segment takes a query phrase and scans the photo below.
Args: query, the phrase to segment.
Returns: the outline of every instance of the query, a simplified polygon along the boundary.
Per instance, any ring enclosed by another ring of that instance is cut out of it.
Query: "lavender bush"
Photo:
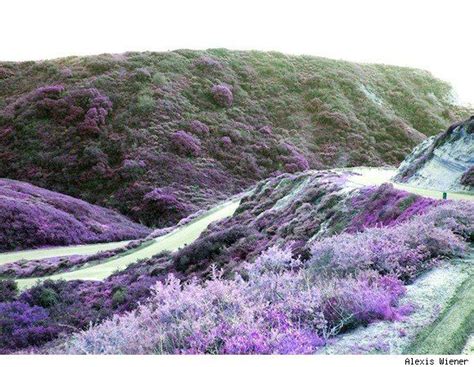
[[[147,235],[151,231],[143,226],[132,222],[112,210],[101,208],[71,197],[39,188],[29,184],[16,181],[3,179],[0,183],[0,194],[3,198],[0,202],[0,251],[17,250],[45,246],[57,246],[87,243],[117,241],[127,239],[139,238]]]
[[[380,273],[393,275],[402,280],[409,281],[431,266],[434,259],[461,256],[466,253],[467,249],[465,239],[455,233],[462,227],[458,223],[455,231],[447,230],[445,226],[437,226],[432,220],[432,216],[417,216],[412,220],[394,227],[372,228],[360,233],[352,234],[347,233],[328,238],[310,244],[312,255],[310,265],[315,272],[326,273],[336,273],[341,275],[356,274],[361,271],[372,269]],[[445,208],[441,207],[434,209],[439,213],[446,213]]]
[[[190,131],[197,135],[202,136],[206,136],[210,134],[210,130],[208,126],[202,122],[198,120],[192,120],[189,124]]]
[[[407,311],[397,309],[397,301],[404,292],[402,284],[394,278],[380,276],[376,274],[365,274],[355,278],[337,279],[321,281],[310,278],[304,270],[299,269],[300,263],[292,259],[290,252],[272,248],[261,256],[255,263],[246,265],[248,281],[238,277],[234,280],[223,280],[215,271],[212,279],[200,284],[194,281],[183,285],[172,276],[154,286],[152,296],[148,304],[139,307],[137,311],[113,319],[72,338],[66,348],[67,353],[148,353],[171,354],[175,353],[250,354],[297,354],[314,353],[330,337],[347,327],[380,319],[397,319]]]
[[[381,226],[393,226],[403,222],[419,214],[422,214],[432,207],[438,204],[438,201],[395,189],[392,184],[387,183],[379,186],[365,189],[351,201],[354,208],[363,208],[351,221],[346,231],[351,232],[363,231],[365,228]]]
[[[468,202],[448,202],[433,208],[428,212],[396,226],[369,229],[361,233],[341,235],[310,243],[311,257],[307,262],[296,258],[289,248],[270,247],[251,263],[244,264],[235,276],[226,279],[213,266],[210,279],[201,283],[195,278],[183,284],[173,275],[158,282],[153,288],[151,298],[135,311],[112,319],[72,337],[59,351],[70,353],[177,353],[253,354],[278,353],[292,354],[313,353],[335,336],[351,328],[378,320],[399,320],[412,311],[410,304],[399,308],[398,301],[405,293],[404,282],[410,282],[423,270],[433,266],[435,259],[464,255],[467,245],[466,241],[473,232],[474,207]]]
[[[175,133],[171,136],[171,140],[173,147],[178,153],[182,155],[199,156],[201,151],[201,145],[199,139],[189,134],[184,131],[180,130]]]
[[[233,102],[233,96],[232,89],[229,85],[221,84],[217,84],[219,85],[214,85],[211,90],[212,95],[217,104],[223,107],[227,107],[228,108],[232,106]]]
[[[63,123],[78,123],[78,130],[85,134],[90,133],[96,134],[100,132],[101,126],[105,124],[105,119],[112,110],[112,103],[108,97],[102,94],[96,88],[84,88],[67,91],[63,85],[52,85],[38,88],[18,104],[14,107],[19,111],[25,108],[36,110],[37,117],[52,117],[56,122]],[[33,105],[28,105],[26,101],[30,102]]]
[[[50,321],[48,311],[41,307],[35,306],[31,306],[25,303],[15,301],[11,302],[0,303],[0,353],[8,352],[13,348],[19,348],[31,346],[40,345],[54,338],[60,330],[60,328],[48,325]]]

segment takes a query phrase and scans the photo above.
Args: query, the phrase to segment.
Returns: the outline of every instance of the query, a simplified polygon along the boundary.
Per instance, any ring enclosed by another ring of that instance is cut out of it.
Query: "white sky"
[[[273,50],[294,54],[307,54],[363,62],[374,62],[416,67],[429,70],[435,75],[452,83],[461,102],[474,104],[474,2],[458,0],[440,2],[419,0],[354,0],[350,1],[336,0],[316,1],[288,0],[284,1],[244,0],[170,0],[166,1],[138,0],[78,0],[74,1],[44,0],[2,0],[0,4],[0,61],[49,59],[62,56],[149,50],[164,51],[182,48],[198,49],[215,48]]]

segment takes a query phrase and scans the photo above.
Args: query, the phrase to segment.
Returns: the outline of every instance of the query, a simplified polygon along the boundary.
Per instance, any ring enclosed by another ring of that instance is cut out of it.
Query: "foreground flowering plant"
[[[327,279],[315,277],[312,272],[304,269],[300,261],[292,258],[290,251],[271,248],[254,263],[246,265],[246,273],[231,280],[225,280],[215,270],[211,279],[201,284],[196,279],[184,285],[171,274],[165,282],[159,282],[153,287],[150,301],[131,313],[115,318],[72,338],[65,348],[68,353],[198,353],[229,354],[312,353],[325,344],[328,338],[349,327],[384,319],[392,320],[402,317],[409,309],[397,307],[397,301],[404,292],[403,283],[391,276],[381,276],[374,272],[365,272],[353,277]]]
[[[467,249],[465,240],[472,234],[473,207],[467,203],[449,203],[435,207],[429,212],[397,226],[371,229],[356,234],[344,234],[308,243],[312,256],[305,262],[293,257],[291,250],[274,246],[265,251],[252,263],[246,263],[235,276],[226,280],[214,267],[210,279],[201,283],[196,279],[183,283],[172,275],[153,286],[151,298],[132,312],[113,318],[74,336],[53,352],[80,353],[161,353],[265,354],[269,353],[286,354],[314,353],[334,336],[352,328],[379,320],[393,321],[402,319],[413,310],[409,304],[400,305],[399,301],[405,292],[404,282],[410,282],[422,271],[429,268],[439,259],[463,255]]]
[[[444,259],[464,256],[474,233],[474,206],[469,202],[438,201],[429,206],[419,205],[420,199],[400,196],[390,188],[378,190],[364,206],[376,202],[377,221],[366,221],[364,211],[347,211],[335,187],[310,182],[303,176],[289,179],[286,175],[271,191],[264,185],[251,197],[244,201],[233,217],[209,227],[197,241],[174,253],[163,253],[136,263],[101,282],[85,281],[46,281],[18,295],[13,284],[0,281],[0,305],[4,311],[0,317],[0,352],[9,352],[25,348],[38,348],[31,351],[44,353],[312,353],[336,336],[358,326],[381,320],[399,320],[411,311],[406,302],[398,303],[404,292],[404,284],[410,283],[421,273]],[[331,231],[319,231],[334,222],[346,225]],[[404,212],[424,207],[411,218],[405,217]],[[342,216],[331,215],[335,204]],[[396,212],[388,210],[394,203],[400,203]],[[59,337],[67,338],[54,341],[54,347],[47,343]],[[355,222],[360,230],[353,232]],[[29,313],[42,316],[29,318]],[[11,322],[21,318],[21,323]]]

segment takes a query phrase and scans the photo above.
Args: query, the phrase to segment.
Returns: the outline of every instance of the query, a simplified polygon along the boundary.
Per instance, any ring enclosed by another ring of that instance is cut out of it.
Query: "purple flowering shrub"
[[[100,242],[104,242],[138,238],[145,236],[151,231],[145,227],[132,222],[111,210],[92,205],[77,199],[17,181],[2,179],[0,183],[0,194],[3,198],[0,202],[0,251],[17,250],[45,246],[56,246]]]
[[[233,102],[233,98],[232,87],[228,85],[224,84],[216,84],[218,85],[214,85],[211,89],[211,92],[215,102],[220,106],[228,108],[232,106]]]
[[[171,141],[173,148],[178,154],[186,156],[199,156],[201,152],[201,144],[199,139],[182,130],[180,130],[171,135]]]
[[[60,328],[49,325],[49,314],[47,310],[38,306],[31,306],[23,302],[15,301],[0,303],[0,353],[7,353],[14,348],[21,348],[43,344],[51,340],[59,334]]]
[[[5,302],[14,300],[16,298],[18,291],[17,285],[15,281],[10,279],[6,279],[8,280],[0,280],[0,302]]]
[[[161,227],[166,226],[170,221],[173,223],[177,223],[180,219],[185,217],[191,213],[190,207],[185,203],[181,202],[170,189],[156,188],[144,195],[142,205],[139,207],[142,214],[142,220],[146,223],[150,224],[154,223]]]
[[[13,106],[15,115],[20,116],[33,114],[40,118],[52,118],[55,122],[67,125],[72,124],[77,124],[78,131],[85,134],[97,134],[105,123],[106,118],[112,110],[112,103],[108,97],[94,88],[80,88],[67,91],[63,85],[51,85],[38,88],[22,99]]]
[[[311,279],[298,260],[293,259],[290,252],[271,248],[254,263],[245,265],[247,281],[238,275],[235,279],[226,280],[214,271],[212,278],[200,284],[195,280],[184,284],[172,275],[154,286],[148,303],[141,306],[135,311],[112,319],[72,337],[64,348],[69,353],[138,354],[150,353],[169,354],[183,353],[188,354],[311,354],[324,345],[328,338],[349,327],[375,320],[398,320],[407,310],[397,308],[397,301],[404,293],[404,286],[395,278],[380,276],[375,273],[368,273],[355,278],[321,280]]]
[[[346,230],[348,232],[354,232],[361,231],[368,227],[385,226],[393,226],[403,222],[412,217],[425,212],[433,206],[439,204],[436,200],[409,193],[401,190],[395,189],[392,184],[388,183],[376,186],[365,189],[353,199],[352,203],[353,207],[358,207],[363,208],[352,220]]]
[[[222,64],[217,60],[211,57],[207,56],[201,56],[194,61],[193,65],[199,69],[207,71],[208,70],[213,71],[211,70],[222,69]]]
[[[300,171],[304,171],[309,169],[309,164],[307,160],[304,155],[299,152],[294,146],[286,143],[285,143],[280,146],[284,153],[280,158],[285,163],[284,168],[285,171],[291,173],[295,173]]]
[[[14,72],[7,68],[3,67],[0,66],[0,80],[9,78],[9,77],[13,76]]]
[[[456,223],[456,228],[447,230],[447,226],[436,225],[433,220],[433,216],[444,216],[447,210],[443,205],[433,209],[434,214],[423,216],[416,216],[412,220],[393,227],[371,228],[359,233],[345,233],[318,241],[310,244],[312,256],[310,263],[315,272],[322,273],[333,273],[341,275],[355,274],[365,270],[375,270],[380,273],[392,275],[405,281],[409,281],[425,270],[433,266],[433,261],[438,259],[462,256],[467,251],[466,239],[456,234],[461,229],[462,225]]]
[[[472,166],[462,175],[461,180],[461,184],[467,186],[474,186],[474,166]]]
[[[193,133],[200,136],[207,136],[210,134],[210,130],[208,126],[202,122],[198,120],[192,120],[189,124],[189,128],[191,131]]]
[[[139,177],[144,171],[146,167],[146,163],[142,160],[139,160],[127,159],[122,162],[122,167],[121,165],[120,172],[121,174],[124,179],[131,179]]]

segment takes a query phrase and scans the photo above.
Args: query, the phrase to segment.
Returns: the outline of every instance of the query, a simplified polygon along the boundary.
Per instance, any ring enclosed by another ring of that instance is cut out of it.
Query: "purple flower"
[[[230,86],[225,84],[217,84],[219,85],[214,85],[211,90],[212,95],[217,104],[223,107],[227,107],[228,108],[232,106],[233,102],[233,95],[232,90]]]
[[[184,131],[180,130],[171,135],[171,140],[172,146],[178,153],[182,155],[199,156],[201,152],[201,143],[199,139],[189,134]]]

